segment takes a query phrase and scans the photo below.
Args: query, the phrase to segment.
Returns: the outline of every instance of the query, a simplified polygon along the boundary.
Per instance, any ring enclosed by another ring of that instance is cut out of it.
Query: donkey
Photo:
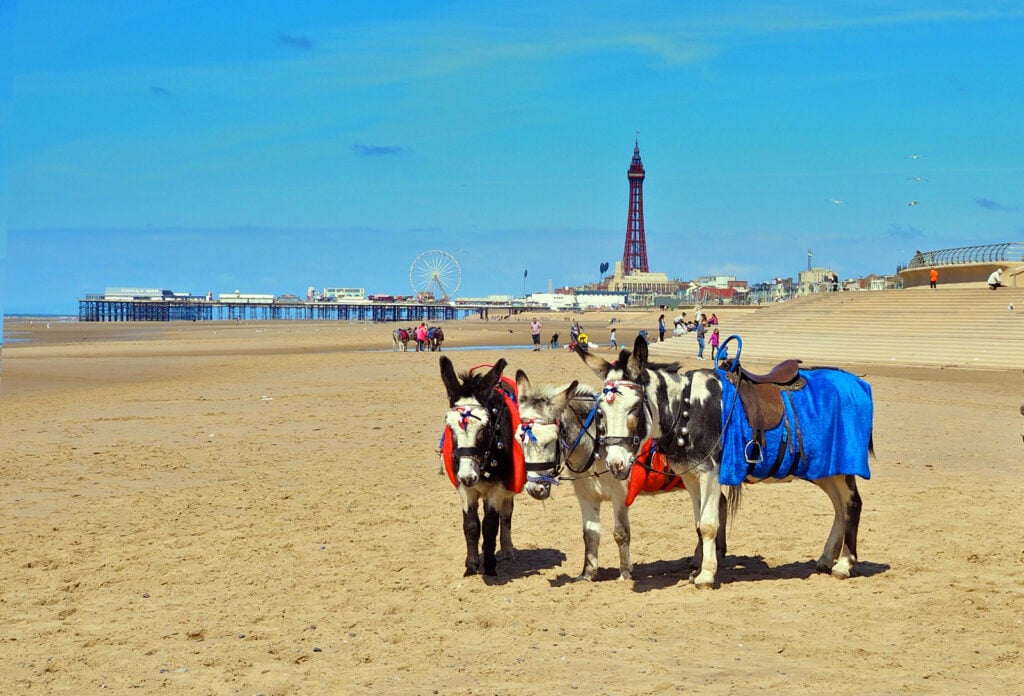
[[[408,348],[408,344],[412,338],[412,329],[397,328],[392,331],[393,347],[393,351],[407,352]]]
[[[438,352],[440,351],[445,338],[444,333],[441,327],[430,327],[428,330],[428,339],[427,344],[431,352]]]
[[[633,568],[630,555],[630,538],[629,507],[638,491],[638,477],[634,475],[629,483],[612,477],[601,457],[599,441],[600,424],[597,391],[576,381],[564,386],[547,385],[534,388],[523,370],[517,370],[516,376],[521,424],[515,436],[523,448],[527,479],[524,489],[533,499],[542,500],[549,498],[552,484],[557,484],[564,467],[569,472],[566,476],[572,483],[582,514],[585,565],[577,580],[593,581],[598,568],[598,552],[602,531],[600,511],[602,502],[611,502],[614,513],[614,536],[619,552],[619,579],[631,580]],[[726,550],[725,525],[726,506],[722,503],[720,510],[722,516],[717,551],[724,556]],[[698,542],[690,563],[695,569],[700,567],[703,548],[698,533]]]
[[[445,418],[446,427],[442,440],[443,463],[450,479],[459,492],[463,511],[463,529],[467,546],[465,576],[477,574],[481,569],[485,575],[496,576],[496,545],[500,529],[500,555],[502,559],[514,559],[511,526],[515,494],[521,492],[525,478],[521,449],[516,446],[512,436],[520,422],[513,394],[502,376],[506,361],[502,358],[486,372],[470,371],[457,376],[451,360],[444,356],[440,357],[440,370],[450,406]],[[481,520],[478,507],[483,500],[481,563]]]
[[[626,479],[637,457],[638,439],[652,438],[692,495],[695,522],[704,546],[700,570],[691,581],[698,587],[710,588],[715,586],[719,557],[716,550],[722,489],[727,490],[729,510],[736,511],[743,481],[807,479],[825,491],[834,505],[835,519],[816,569],[839,578],[848,578],[856,561],[856,542],[862,503],[854,477],[869,478],[868,457],[873,451],[871,435],[873,407],[869,385],[850,373],[831,368],[798,371],[793,360],[791,391],[776,394],[786,417],[767,433],[755,433],[749,425],[737,389],[724,369],[700,369],[683,372],[678,364],[649,364],[647,342],[638,337],[631,352],[623,349],[613,364],[577,348],[584,363],[605,380],[600,408],[608,435],[602,436],[608,470],[617,478]],[[766,383],[753,386],[775,388],[768,377],[743,373],[748,378]],[[800,401],[815,400],[810,411]]]

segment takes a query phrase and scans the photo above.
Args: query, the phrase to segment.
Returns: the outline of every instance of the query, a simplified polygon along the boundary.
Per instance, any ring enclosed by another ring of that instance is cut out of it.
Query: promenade
[[[742,357],[746,363],[770,363],[795,356],[810,365],[876,364],[880,365],[996,369],[1019,369],[1024,367],[1024,288],[1003,288],[992,292],[983,284],[963,286],[940,286],[936,289],[920,288],[875,292],[818,293],[749,313],[707,306],[705,313],[717,311],[722,321],[720,332],[722,338],[738,333],[743,341]],[[696,353],[696,341],[692,333],[650,345],[652,357],[658,360],[692,359]]]

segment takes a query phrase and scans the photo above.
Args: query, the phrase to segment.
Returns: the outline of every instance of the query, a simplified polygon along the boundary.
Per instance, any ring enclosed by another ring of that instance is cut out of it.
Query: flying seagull
[[[907,156],[912,159],[918,159],[922,157],[924,157],[924,155],[918,154],[911,154]]]
[[[916,206],[918,205],[918,201],[912,201],[908,203],[908,206]]]
[[[829,201],[834,204],[843,204],[844,202],[843,200],[831,198],[830,197]]]
[[[923,177],[917,176],[915,177],[907,177],[907,180],[909,180],[917,182],[924,182],[928,181],[928,179]]]

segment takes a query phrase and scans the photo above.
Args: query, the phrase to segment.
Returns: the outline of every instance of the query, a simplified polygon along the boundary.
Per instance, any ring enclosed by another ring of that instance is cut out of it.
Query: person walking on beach
[[[616,336],[616,329],[613,327],[610,332],[609,345],[610,350],[616,350],[618,347]]]
[[[542,326],[540,321],[535,316],[530,324],[530,328],[533,344],[533,351],[541,351],[540,342],[540,334]]]
[[[933,268],[930,271],[929,276],[930,286],[932,289],[936,289],[939,275],[937,269]]]
[[[664,342],[665,338],[665,331],[664,314],[661,314],[658,319],[659,342]]]
[[[711,349],[711,354],[713,363],[717,360],[718,349],[720,341],[719,329],[717,327],[713,329],[709,341]]]
[[[698,344],[698,349],[697,360],[704,360],[703,353],[705,346],[705,323],[702,321],[696,323],[695,331]]]
[[[421,352],[425,350],[425,346],[427,339],[427,328],[422,321],[419,326],[415,330],[415,337],[417,344],[416,352]]]

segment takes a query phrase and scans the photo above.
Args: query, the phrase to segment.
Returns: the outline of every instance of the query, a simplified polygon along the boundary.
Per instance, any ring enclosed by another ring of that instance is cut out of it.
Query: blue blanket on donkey
[[[721,369],[717,371],[723,388],[722,405],[723,450],[719,481],[724,485],[739,485],[747,479],[782,478],[793,476],[809,480],[816,480],[838,474],[869,478],[868,453],[872,429],[873,407],[870,385],[850,373],[836,369],[800,370],[807,384],[799,390],[782,392],[786,412],[781,424],[766,433],[762,462],[754,464],[746,462],[745,450],[753,435],[736,388]],[[781,463],[773,473],[778,453],[785,446]]]

